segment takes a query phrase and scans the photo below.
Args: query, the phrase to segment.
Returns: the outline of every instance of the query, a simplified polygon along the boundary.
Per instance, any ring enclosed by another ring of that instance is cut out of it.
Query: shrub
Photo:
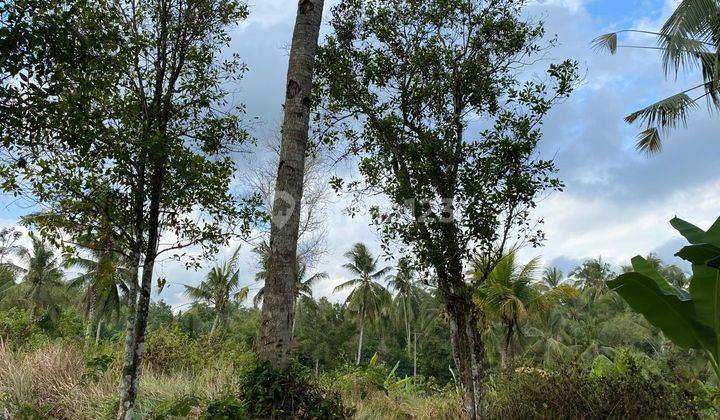
[[[165,373],[180,370],[185,370],[194,371],[201,368],[209,359],[204,353],[196,340],[190,339],[178,326],[174,326],[168,329],[159,329],[150,333],[146,341],[145,347],[144,362],[150,366],[155,370]]]
[[[240,391],[247,414],[249,418],[266,419],[293,418],[300,419],[325,419],[346,418],[351,414],[344,406],[338,393],[331,391],[324,391],[310,376],[307,370],[296,363],[291,364],[286,370],[277,371],[268,365],[263,363],[243,372],[240,382]]]
[[[553,372],[535,368],[520,368],[502,374],[492,385],[487,396],[487,414],[489,418],[517,419],[534,418],[584,418],[588,419],[623,418],[694,418],[709,415],[704,411],[710,406],[698,400],[698,389],[690,390],[686,384],[668,382],[669,373],[661,374],[652,367],[648,370],[641,365],[640,357],[621,350],[613,363],[606,359],[597,362],[591,372],[574,366],[564,366]]]

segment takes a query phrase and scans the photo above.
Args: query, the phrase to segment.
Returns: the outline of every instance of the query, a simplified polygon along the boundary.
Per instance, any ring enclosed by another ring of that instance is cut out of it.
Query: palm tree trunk
[[[97,346],[99,344],[101,331],[102,321],[102,319],[98,319],[97,324],[97,326],[95,334],[95,346]]]
[[[404,316],[406,331],[406,350],[408,355],[410,355],[411,351],[410,352],[411,342],[411,334],[409,321],[408,314],[407,303],[405,299],[403,302],[403,308]]]
[[[270,245],[264,301],[262,309],[258,355],[260,360],[269,362],[274,368],[284,368],[288,361],[291,349],[293,317],[292,304],[295,297],[295,275],[299,229],[300,205],[302,198],[306,147],[308,137],[313,74],[324,0],[300,0],[291,45],[287,80],[281,143],[280,158],[277,174],[272,215]]]
[[[364,308],[361,309],[360,329],[359,336],[358,349],[357,354],[356,365],[359,365],[361,360],[364,330],[364,318],[365,314],[364,312]]]
[[[216,305],[215,312],[215,316],[209,334],[210,338],[211,337],[213,336],[220,322],[222,315],[222,308],[218,308]]]
[[[511,353],[511,342],[514,330],[514,323],[510,321],[507,325],[507,330],[504,343],[503,350],[501,356],[501,367],[506,368],[509,360],[511,356],[510,351]]]

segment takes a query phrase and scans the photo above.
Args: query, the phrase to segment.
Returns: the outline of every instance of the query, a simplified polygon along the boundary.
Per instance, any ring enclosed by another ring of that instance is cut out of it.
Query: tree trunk
[[[511,321],[507,325],[507,330],[504,343],[503,350],[501,356],[501,367],[506,369],[508,362],[511,357],[511,342],[514,330],[513,329],[514,325]]]
[[[407,302],[404,300],[403,302],[403,306],[404,318],[406,330],[406,351],[409,357],[410,353],[411,339],[411,334],[409,321],[408,314]]]
[[[87,323],[85,333],[85,340],[84,347],[87,349],[90,345],[92,341],[93,327],[96,324],[97,320],[94,297],[93,297],[90,305],[90,311],[87,318]]]
[[[145,252],[141,283],[140,288],[133,331],[132,348],[126,348],[126,357],[122,375],[121,397],[118,411],[117,420],[132,420],[135,402],[138,391],[139,380],[141,375],[148,314],[150,303],[154,264],[157,252],[160,229],[160,205],[164,174],[164,164],[156,162],[151,181],[150,206],[149,211],[148,240]]]
[[[361,309],[360,330],[359,335],[358,350],[357,354],[356,365],[359,365],[361,360],[364,330],[364,309],[365,308]]]
[[[302,197],[306,147],[308,137],[313,73],[324,0],[300,0],[293,35],[288,68],[280,156],[277,174],[272,215],[270,246],[264,301],[262,308],[258,354],[260,360],[267,361],[275,368],[284,368],[288,361],[291,349],[292,329],[294,314],[292,310],[295,297],[295,276],[300,209]]]
[[[120,402],[126,401],[131,387],[131,377],[130,372],[132,368],[134,348],[135,333],[134,335],[135,321],[137,314],[137,304],[138,286],[137,282],[139,271],[140,257],[140,253],[135,253],[132,258],[132,267],[133,273],[128,285],[128,315],[126,321],[126,328],[124,348],[123,368],[120,380]],[[117,419],[124,420],[125,414],[122,403],[120,403]],[[129,409],[129,407],[124,408]]]
[[[95,334],[95,346],[97,346],[99,344],[101,331],[102,321],[101,319],[98,319],[97,324],[97,326]]]
[[[215,316],[209,335],[213,336],[220,322],[222,314],[222,309],[220,309],[216,307]]]
[[[453,257],[447,259],[443,265],[436,267],[438,278],[438,287],[444,299],[449,320],[453,356],[456,366],[461,387],[463,404],[466,417],[471,420],[484,418],[483,400],[485,371],[483,366],[485,350],[478,327],[480,318],[478,309],[472,300],[472,294],[470,289],[463,279],[462,268],[462,262],[459,258],[460,253],[452,252]]]

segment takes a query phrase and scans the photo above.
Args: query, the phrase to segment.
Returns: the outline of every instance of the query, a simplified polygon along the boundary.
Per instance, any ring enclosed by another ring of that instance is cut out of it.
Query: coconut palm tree
[[[85,271],[78,276],[69,280],[68,286],[72,288],[83,287],[85,291],[84,296],[84,315],[88,321],[86,332],[86,346],[90,342],[93,325],[95,329],[95,343],[98,344],[102,321],[113,315],[117,316],[120,310],[121,302],[121,297],[127,290],[126,282],[127,276],[131,275],[131,271],[121,265],[121,257],[110,250],[96,247],[88,244],[89,256],[85,257],[76,256],[68,259],[65,263],[66,267],[77,267]]]
[[[607,281],[615,277],[615,273],[609,264],[603,261],[601,257],[597,257],[599,258],[586,260],[572,271],[570,275],[574,280],[574,284],[588,297],[589,304],[594,303],[597,299],[608,291]]]
[[[18,247],[16,253],[21,265],[17,266],[13,265],[15,269],[24,274],[20,285],[23,289],[30,306],[30,317],[34,318],[38,310],[44,310],[48,315],[53,308],[53,298],[59,286],[63,286],[63,272],[61,268],[61,261],[50,247],[40,238],[31,233],[29,236],[31,240],[31,248]]]
[[[681,125],[685,127],[689,113],[705,99],[709,110],[720,110],[720,96],[718,92],[720,85],[720,2],[716,0],[681,0],[673,13],[658,32],[634,30],[623,30],[606,34],[596,38],[593,43],[596,48],[615,54],[618,48],[633,48],[656,49],[661,52],[664,71],[669,76],[675,76],[683,69],[689,70],[700,69],[702,74],[702,82],[681,92],[658,101],[629,115],[624,119],[629,123],[640,122],[645,128],[638,137],[637,149],[650,155],[659,152],[662,147],[661,133]],[[638,33],[655,39],[657,45],[626,45],[618,44],[618,35],[625,33]]]
[[[239,287],[240,279],[239,270],[237,262],[240,248],[238,248],[229,260],[223,262],[213,267],[207,275],[205,280],[197,286],[193,286],[185,285],[185,294],[196,302],[202,302],[214,307],[215,316],[210,332],[211,337],[219,326],[226,319],[228,305],[232,299],[241,302],[248,298],[249,291],[249,287]]]
[[[512,357],[511,348],[513,336],[524,325],[528,318],[529,311],[535,310],[539,312],[550,310],[556,303],[573,297],[576,293],[575,289],[567,285],[558,284],[551,288],[537,282],[540,268],[540,257],[535,257],[524,265],[519,264],[517,257],[518,248],[512,247],[495,266],[486,280],[478,290],[476,297],[476,301],[486,315],[499,319],[505,330],[504,342],[501,351],[501,365],[505,367],[508,359]],[[486,266],[480,258],[476,258],[473,262],[474,268],[470,274],[477,277],[483,276],[479,270]]]
[[[374,257],[365,244],[357,243],[344,256],[350,261],[342,266],[356,277],[337,286],[333,291],[338,292],[350,289],[352,290],[346,299],[346,303],[349,309],[357,313],[360,327],[356,363],[358,366],[361,361],[365,321],[374,321],[381,315],[385,313],[392,299],[387,289],[377,281],[385,276],[391,267],[378,268],[378,258]]]
[[[396,313],[401,314],[406,332],[406,351],[409,356],[411,353],[411,334],[412,332],[411,323],[418,318],[420,310],[420,300],[423,290],[419,287],[419,283],[413,274],[408,264],[407,260],[404,259],[399,262],[396,273],[387,277],[389,288],[396,290],[397,292],[393,300],[393,303]]]

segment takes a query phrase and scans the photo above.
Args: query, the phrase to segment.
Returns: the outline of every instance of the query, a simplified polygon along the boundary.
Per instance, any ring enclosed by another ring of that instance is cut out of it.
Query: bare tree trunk
[[[101,319],[98,319],[97,324],[97,326],[95,334],[95,346],[97,346],[99,344],[101,331],[102,321]]]
[[[501,367],[506,368],[509,361],[511,357],[511,342],[514,330],[513,329],[513,323],[511,322],[507,324],[507,330],[505,338],[503,349],[501,356]]]
[[[464,281],[462,271],[462,263],[458,252],[451,251],[452,258],[447,258],[443,265],[436,267],[438,278],[438,287],[444,299],[449,320],[453,355],[461,385],[463,405],[466,417],[471,420],[484,418],[483,396],[485,392],[483,388],[485,373],[483,364],[485,351],[478,326],[480,318],[478,309],[472,300],[472,294],[470,289]]]
[[[128,314],[126,322],[126,328],[124,348],[123,368],[120,380],[120,403],[117,419],[124,420],[125,416],[123,409],[122,402],[127,400],[132,381],[131,371],[133,361],[135,336],[134,331],[137,312],[137,304],[138,286],[137,281],[139,272],[140,254],[136,252],[133,255],[131,263],[133,273],[128,285]],[[129,407],[124,408],[129,410]]]
[[[361,361],[362,351],[363,340],[364,330],[364,307],[361,311],[360,329],[359,336],[358,349],[357,354],[356,365],[359,365]]]
[[[274,368],[285,368],[290,355],[294,314],[292,310],[295,297],[295,275],[300,212],[300,204],[302,199],[306,146],[308,137],[313,73],[324,0],[300,0],[293,35],[288,68],[280,155],[274,195],[268,264],[264,301],[262,308],[258,354],[261,360],[269,362]]]
[[[222,315],[222,310],[217,308],[216,309],[215,318],[214,318],[209,335],[213,336],[220,322]]]
[[[410,355],[411,337],[410,325],[409,323],[408,312],[407,303],[405,299],[403,302],[403,308],[404,316],[406,331],[406,351],[408,355]]]
[[[142,368],[142,360],[146,335],[147,319],[150,303],[153,273],[158,244],[160,227],[160,203],[164,174],[164,164],[157,162],[153,172],[150,199],[148,235],[147,247],[145,251],[143,268],[133,332],[132,349],[126,349],[126,359],[123,367],[121,397],[118,411],[117,420],[132,420]],[[131,355],[130,360],[127,355]]]

